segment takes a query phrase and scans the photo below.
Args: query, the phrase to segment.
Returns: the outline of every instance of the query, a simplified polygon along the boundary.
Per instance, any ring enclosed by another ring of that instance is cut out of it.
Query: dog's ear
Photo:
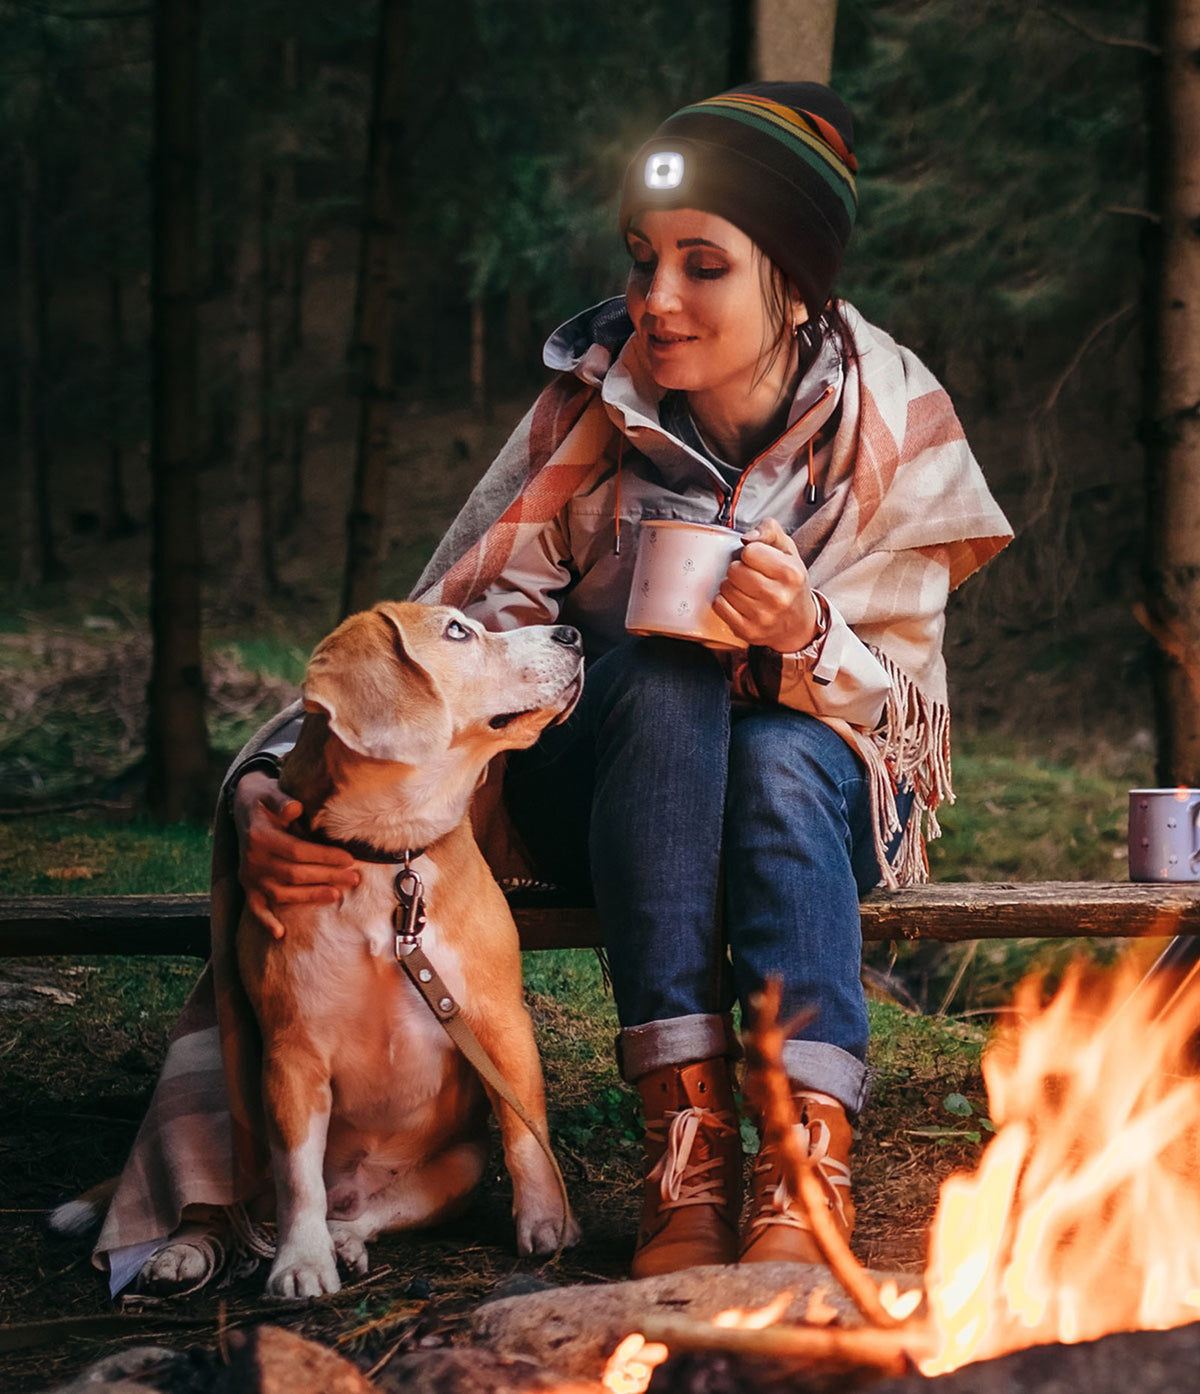
[[[305,709],[324,711],[334,734],[355,752],[372,758],[414,764],[425,762],[448,746],[452,733],[452,720],[448,705],[428,671],[413,656],[414,647],[405,635],[403,623],[394,606],[380,607],[350,617],[317,647],[308,665],[304,686]]]

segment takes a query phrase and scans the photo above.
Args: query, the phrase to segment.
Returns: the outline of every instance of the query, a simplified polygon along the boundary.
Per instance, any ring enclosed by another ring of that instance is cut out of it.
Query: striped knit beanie
[[[621,192],[620,225],[623,234],[641,210],[691,208],[720,215],[746,233],[797,286],[814,322],[828,301],[853,224],[857,204],[852,119],[848,108],[828,87],[812,82],[754,82],[686,107],[666,119],[629,165]]]

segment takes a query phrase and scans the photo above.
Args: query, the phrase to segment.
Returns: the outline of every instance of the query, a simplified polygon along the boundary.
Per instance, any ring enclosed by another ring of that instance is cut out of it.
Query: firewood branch
[[[810,1161],[797,1136],[791,1090],[781,1054],[788,1034],[778,1021],[782,992],[778,981],[770,981],[757,998],[755,1022],[744,1038],[747,1069],[746,1090],[759,1114],[763,1146],[777,1149],[787,1190],[805,1212],[818,1245],[836,1278],[866,1320],[881,1328],[896,1328],[899,1324],[883,1304],[877,1287],[867,1271],[858,1263],[836,1225]]]
[[[909,1362],[924,1354],[920,1347],[921,1333],[915,1329],[886,1331],[873,1328],[844,1329],[776,1324],[762,1329],[725,1328],[685,1318],[646,1316],[642,1331],[647,1342],[662,1342],[676,1355],[684,1350],[713,1351],[805,1363],[827,1363],[844,1368],[874,1368],[885,1374],[901,1375],[909,1368]]]

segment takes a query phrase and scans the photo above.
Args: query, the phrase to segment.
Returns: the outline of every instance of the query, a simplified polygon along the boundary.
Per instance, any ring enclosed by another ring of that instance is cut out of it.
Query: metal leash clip
[[[394,887],[397,903],[393,913],[393,924],[395,932],[395,955],[397,959],[405,956],[418,945],[426,922],[424,903],[423,884],[419,874],[406,863],[405,868],[395,876]]]

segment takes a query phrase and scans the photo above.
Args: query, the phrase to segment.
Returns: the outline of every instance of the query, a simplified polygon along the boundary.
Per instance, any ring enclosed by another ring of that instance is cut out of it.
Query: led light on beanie
[[[679,187],[683,181],[684,169],[684,156],[676,151],[656,151],[646,158],[644,170],[644,181],[647,188],[654,190],[667,190]]]

